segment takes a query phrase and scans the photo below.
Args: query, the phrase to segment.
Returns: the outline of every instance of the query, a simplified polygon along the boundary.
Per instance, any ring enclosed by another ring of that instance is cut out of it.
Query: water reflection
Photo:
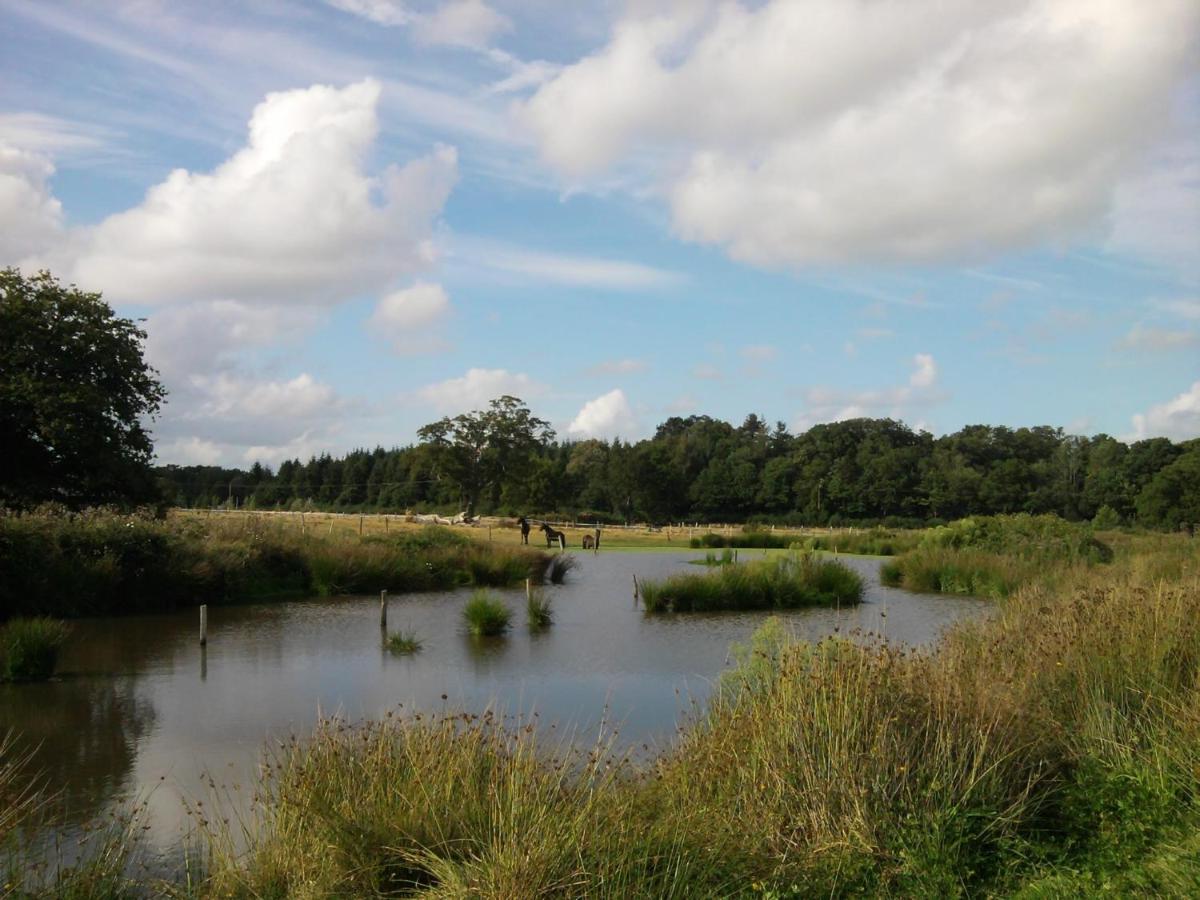
[[[64,791],[79,822],[131,796],[149,797],[153,841],[171,847],[187,824],[180,797],[205,797],[209,780],[229,788],[252,783],[265,739],[310,731],[319,711],[352,717],[379,716],[393,709],[497,708],[510,713],[537,713],[541,726],[592,734],[604,722],[620,729],[622,740],[661,746],[670,740],[691,699],[701,704],[728,660],[731,642],[744,640],[765,618],[761,613],[648,616],[633,606],[632,581],[663,577],[699,555],[693,552],[612,553],[582,556],[564,586],[544,588],[553,605],[554,624],[543,632],[526,629],[524,589],[497,592],[513,612],[513,629],[504,637],[480,638],[467,635],[460,614],[469,591],[392,597],[390,628],[415,633],[424,644],[417,654],[396,657],[384,648],[376,597],[325,599],[283,604],[210,609],[208,646],[199,647],[196,610],[154,616],[79,621],[60,668],[69,675],[49,684],[0,687],[0,728],[14,727],[39,744],[37,762]],[[842,610],[801,610],[783,616],[799,637],[811,638],[861,629],[911,644],[928,643],[946,623],[987,609],[979,600],[910,594],[878,585],[878,560],[844,558],[871,582],[865,604]]]

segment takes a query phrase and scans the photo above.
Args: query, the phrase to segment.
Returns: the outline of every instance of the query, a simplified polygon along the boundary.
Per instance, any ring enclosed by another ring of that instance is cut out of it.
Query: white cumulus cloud
[[[402,167],[390,166],[377,178],[365,172],[364,161],[378,131],[376,108],[381,88],[376,81],[366,80],[341,89],[321,85],[268,95],[252,114],[247,145],[209,174],[178,169],[148,191],[143,203],[76,234],[68,273],[80,285],[103,290],[111,299],[158,303],[227,298],[330,304],[382,288],[401,275],[428,264],[432,259],[431,229],[456,178],[456,151],[447,146]]]
[[[546,387],[525,373],[513,373],[503,369],[471,368],[462,376],[422,387],[416,391],[416,398],[432,407],[439,412],[454,414],[485,408],[490,401],[504,395],[512,395],[525,400],[542,395]]]
[[[639,430],[637,418],[623,391],[619,389],[615,389],[603,395],[585,403],[568,427],[567,431],[571,436],[581,438],[614,438],[619,436],[628,438]]]
[[[1178,441],[1200,437],[1200,381],[1196,381],[1188,389],[1169,401],[1152,406],[1144,413],[1135,414],[1132,418],[1133,431],[1127,440],[1139,440],[1151,437],[1165,437]]]
[[[1200,6],[1189,0],[1131,3],[1120,0],[1040,0],[982,3],[971,0],[914,0],[904,4],[774,0],[762,3],[637,3],[616,23],[607,46],[563,69],[517,110],[536,136],[545,159],[568,178],[588,178],[622,163],[638,163],[665,184],[676,232],[686,239],[724,246],[734,258],[760,265],[789,266],[869,260],[930,260],[975,256],[1068,235],[1102,219],[1116,186],[1168,119],[1171,91],[1187,73],[1200,15]]]
[[[793,422],[795,431],[804,431],[816,424],[865,417],[913,418],[922,416],[946,397],[938,387],[936,362],[931,354],[920,353],[913,356],[913,369],[905,385],[862,391],[849,391],[825,386],[811,387],[802,392],[806,408]]]
[[[62,230],[62,209],[49,188],[49,179],[54,170],[53,165],[42,155],[0,141],[0,266],[22,264],[29,255],[41,253],[61,239]]]
[[[440,343],[432,338],[430,329],[446,317],[451,308],[449,299],[441,284],[419,282],[407,288],[388,294],[379,301],[368,323],[372,332],[390,342],[397,352],[408,353],[439,347]]]

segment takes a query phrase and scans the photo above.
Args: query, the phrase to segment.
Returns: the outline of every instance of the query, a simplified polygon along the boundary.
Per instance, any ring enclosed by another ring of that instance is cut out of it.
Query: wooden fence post
[[[202,647],[207,645],[207,605],[200,605],[200,644]]]
[[[387,625],[388,591],[386,589],[381,591],[380,596],[380,619],[381,629],[386,629]]]

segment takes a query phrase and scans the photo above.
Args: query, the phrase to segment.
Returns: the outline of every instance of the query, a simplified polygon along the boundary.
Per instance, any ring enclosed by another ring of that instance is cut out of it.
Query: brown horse
[[[584,535],[582,539],[582,548],[586,550],[589,549],[593,549],[594,545],[594,539],[592,535]]]

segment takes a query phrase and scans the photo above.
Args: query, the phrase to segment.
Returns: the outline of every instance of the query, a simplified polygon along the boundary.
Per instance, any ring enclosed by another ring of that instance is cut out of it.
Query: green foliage
[[[69,633],[68,626],[63,622],[44,617],[12,619],[0,626],[0,681],[39,681],[49,679],[54,671],[61,646],[65,643]]]
[[[553,439],[554,433],[547,422],[534,416],[519,398],[506,395],[492,401],[488,410],[471,412],[429,424],[418,430],[423,446],[437,473],[443,474],[459,486],[464,509],[472,515],[482,495],[488,491],[493,502],[498,500],[506,480],[519,480],[529,472],[535,460],[535,452]]]
[[[858,603],[862,598],[863,582],[857,574],[837,561],[821,559],[811,554],[798,553],[775,559],[721,567],[704,574],[677,573],[660,582],[648,581],[640,585],[641,599],[647,612],[679,612],[739,609],[776,609]]]
[[[145,361],[141,347],[146,335],[133,321],[116,316],[99,294],[63,286],[47,271],[28,278],[13,268],[0,270],[0,431],[5,439],[4,464],[0,471],[0,505],[26,508],[50,500],[76,507],[98,503],[137,503],[156,498],[150,470],[152,443],[144,421],[155,416],[166,393]]]
[[[1080,561],[1090,563],[1112,561],[1112,549],[1095,538],[1089,525],[1069,522],[1055,515],[1009,515],[969,517],[929,531],[921,539],[921,547],[980,550],[1043,563]]]
[[[773,430],[753,414],[740,427],[706,416],[667,419],[650,439],[631,444],[621,441],[554,442],[543,420],[534,418],[517,398],[495,400],[490,409],[427,425],[417,447],[352,451],[341,459],[326,455],[285,461],[274,474],[259,465],[245,471],[199,466],[158,469],[163,493],[179,505],[249,504],[259,508],[460,511],[465,505],[502,514],[554,511],[591,522],[746,521],[792,525],[878,525],[886,529],[918,527],[973,515],[1053,513],[1071,521],[1090,520],[1106,504],[1125,521],[1174,530],[1191,515],[1179,504],[1189,489],[1185,471],[1166,476],[1146,494],[1157,475],[1196,447],[1158,437],[1127,445],[1103,434],[1087,440],[1046,426],[1014,429],[977,425],[937,438],[888,419],[858,419],[820,425],[794,436],[780,422]],[[892,536],[880,535],[876,547],[836,547],[841,552],[881,552]],[[904,552],[906,535],[896,534],[892,552]],[[765,546],[758,540],[733,546]]]
[[[1093,529],[1098,530],[1111,530],[1120,526],[1121,522],[1120,515],[1110,506],[1106,505],[1102,505],[1097,511],[1091,522]]]
[[[498,636],[508,631],[511,623],[511,612],[502,601],[481,590],[475,592],[463,607],[462,616],[469,632],[476,636]]]
[[[417,652],[423,647],[423,642],[415,633],[402,630],[389,635],[385,643],[387,648],[391,653],[399,655],[409,655]]]
[[[1172,530],[1189,523],[1193,528],[1200,526],[1200,444],[1193,442],[1191,448],[1155,474],[1138,495],[1136,504],[1139,521],[1147,525]]]
[[[866,555],[890,556],[912,549],[919,543],[922,533],[918,531],[897,531],[879,528],[874,528],[867,531],[850,533],[842,532],[835,535],[816,535],[806,538],[801,545],[791,545],[802,549]]]

